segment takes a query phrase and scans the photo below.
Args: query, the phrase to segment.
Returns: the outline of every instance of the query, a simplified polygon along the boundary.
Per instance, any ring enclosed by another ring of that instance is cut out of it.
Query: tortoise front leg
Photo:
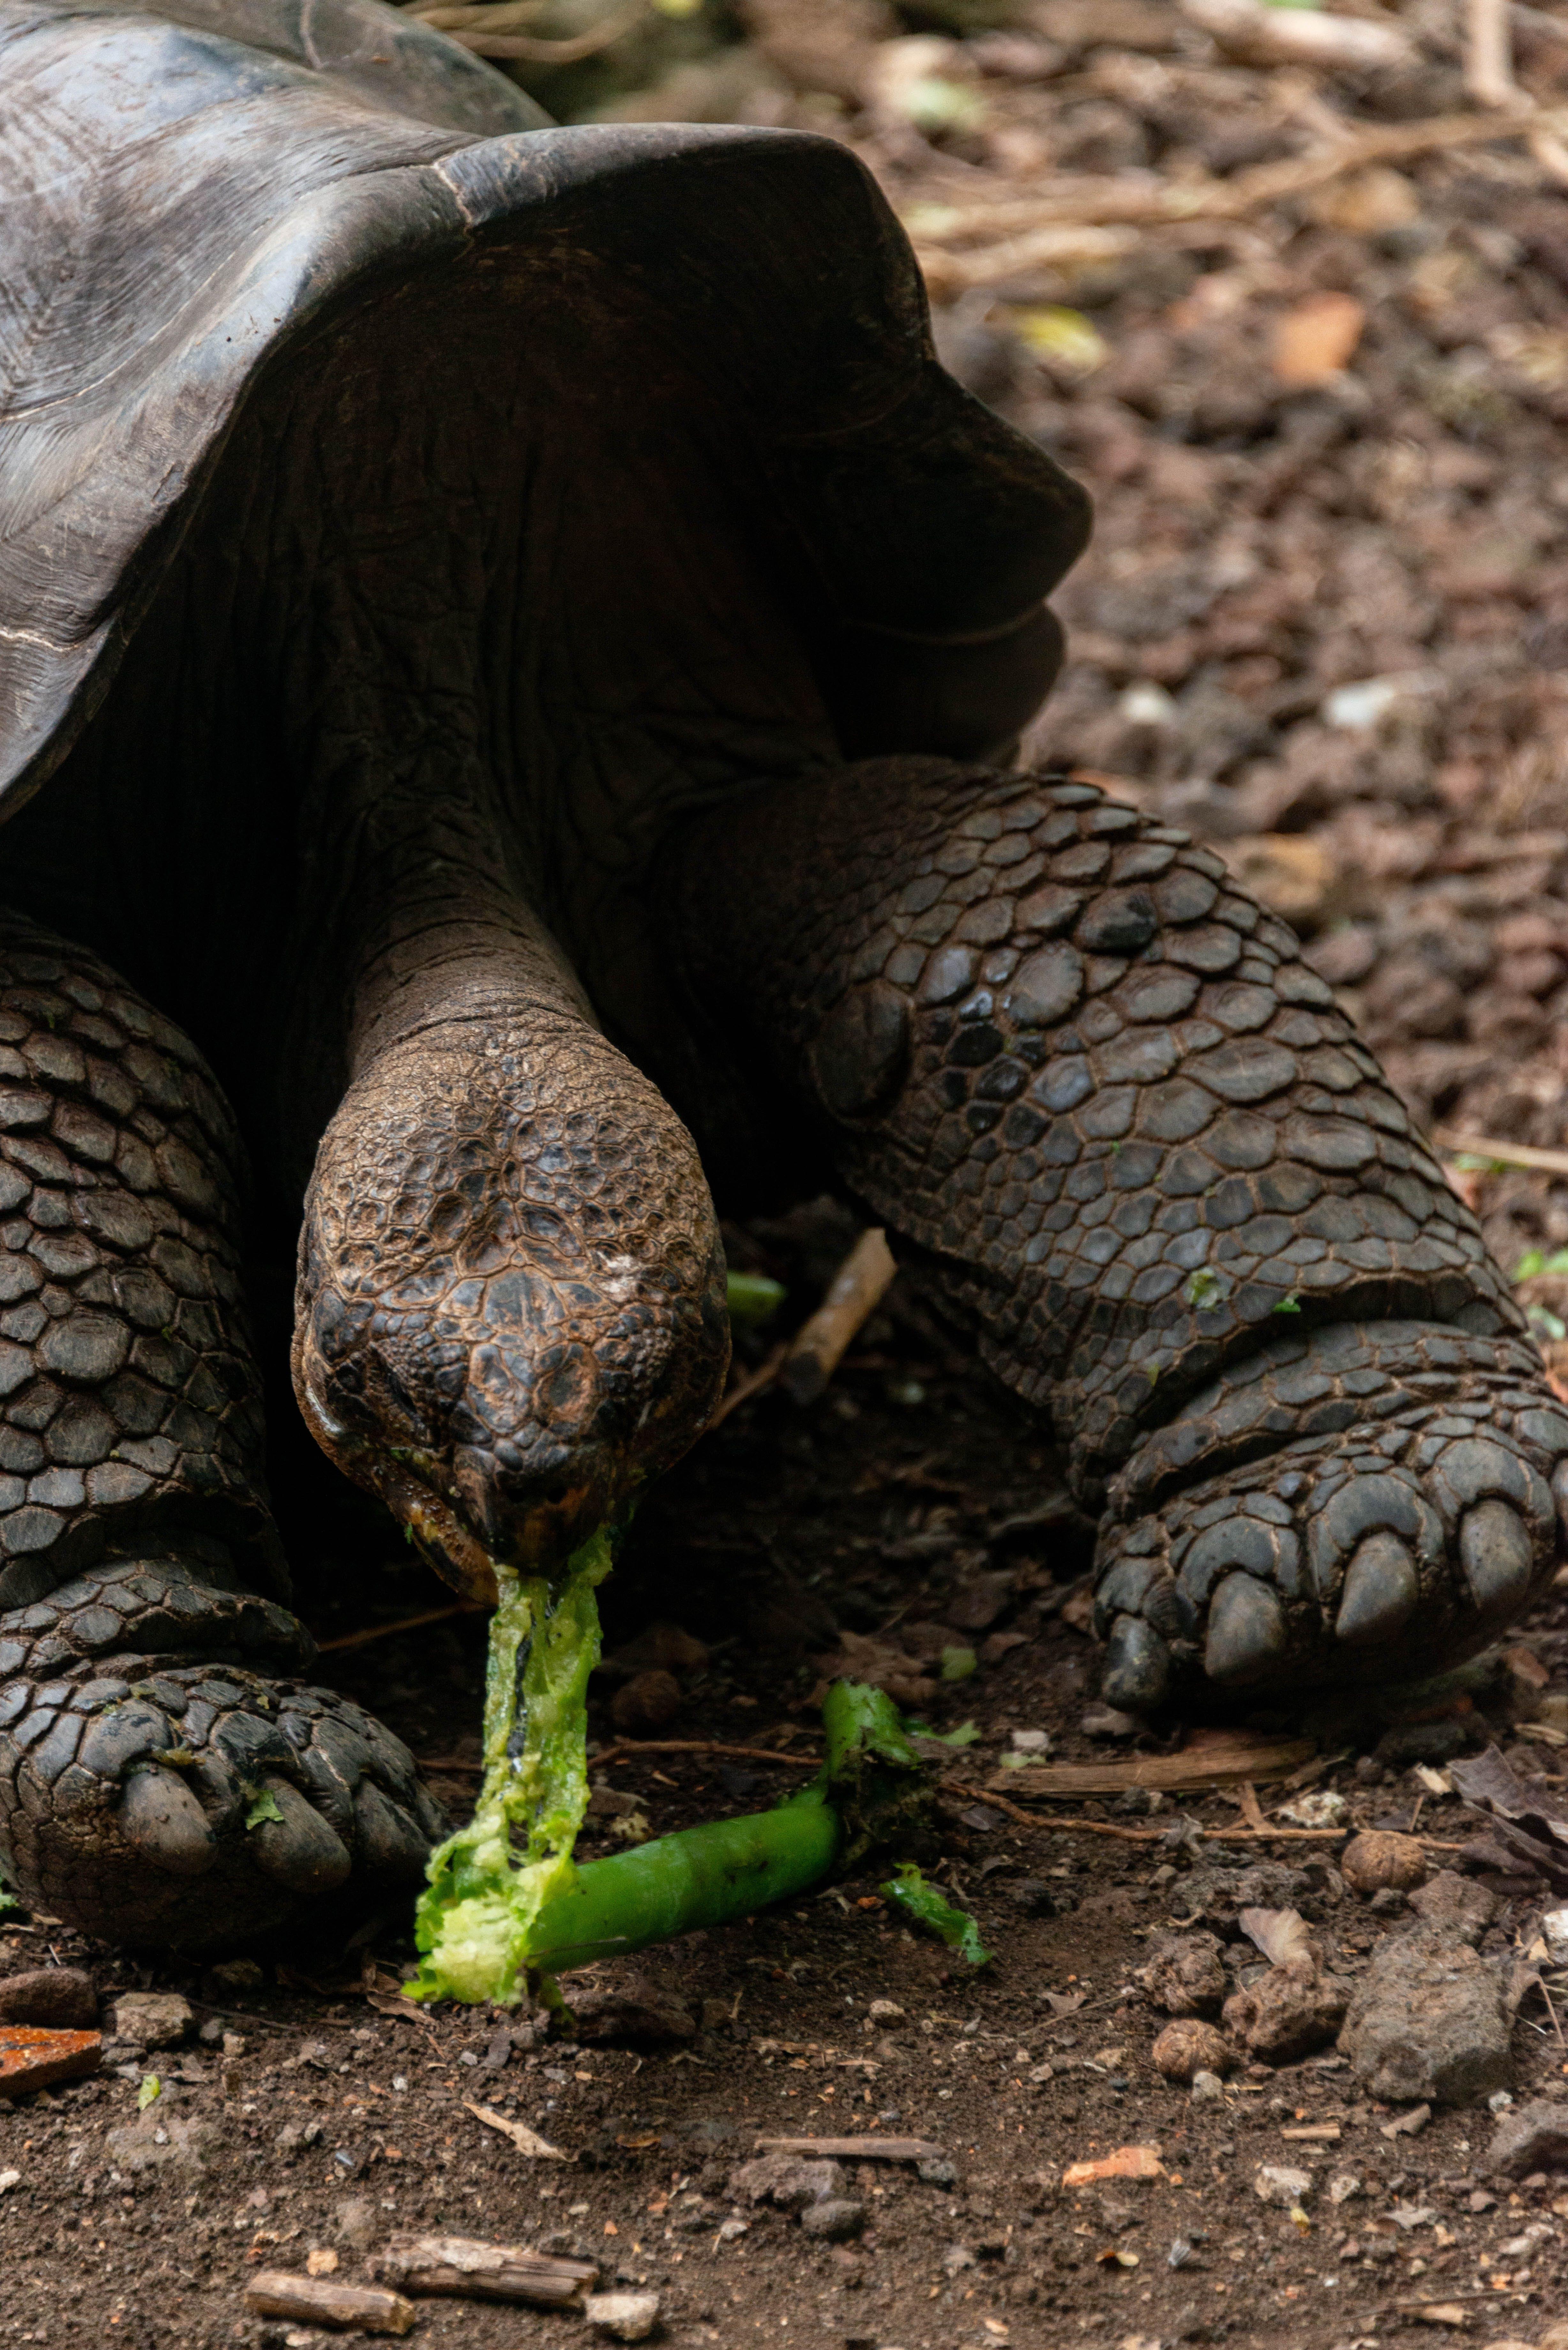
[[[439,1818],[402,1744],[349,1701],[306,1680],[315,1644],[283,1604],[289,1583],[265,1490],[260,1395],[238,1278],[237,1148],[227,1107],[193,1046],[99,959],[0,910],[0,1856],[21,1892],[86,1931],[119,1942],[216,1950],[275,1926],[350,1879],[367,1902],[418,1881]]]
[[[1222,1686],[1255,1690],[1425,1671],[1480,1647],[1542,1591],[1560,1552],[1556,1503],[1568,1490],[1568,1428],[1501,1274],[1374,1061],[1283,926],[1231,885],[1219,858],[1084,783],[906,757],[762,790],[690,827],[670,859],[671,943],[701,1018],[749,1077],[761,1133],[771,1100],[804,1112],[849,1190],[923,1261],[1006,1384],[1050,1417],[1085,1505],[1103,1513],[1096,1596],[1112,1702],[1147,1710],[1199,1666]]]

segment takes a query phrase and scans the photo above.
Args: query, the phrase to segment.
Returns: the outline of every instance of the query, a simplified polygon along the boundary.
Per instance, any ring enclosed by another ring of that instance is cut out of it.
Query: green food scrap
[[[1293,1291],[1289,1293],[1276,1303],[1271,1310],[1274,1315],[1296,1315],[1301,1313],[1302,1309],[1297,1294]]]
[[[545,1578],[521,1578],[498,1567],[499,1602],[491,1621],[483,1736],[484,1778],[474,1817],[432,1854],[416,1918],[416,1942],[424,1961],[409,1994],[416,1999],[514,2003],[525,1994],[535,1924],[550,1895],[562,1889],[573,1874],[572,1850],[587,1803],[586,1694],[601,1643],[595,1588],[613,1564],[608,1534],[602,1528],[571,1557],[564,1584],[555,1591]],[[524,1836],[521,1856],[513,1849],[514,1827]]]
[[[1193,1271],[1185,1285],[1183,1294],[1187,1303],[1200,1312],[1220,1305],[1229,1294],[1229,1285],[1224,1278],[1206,1265]]]
[[[727,1276],[727,1305],[732,1325],[741,1327],[760,1327],[772,1319],[784,1301],[787,1294],[784,1285],[764,1274],[742,1272],[730,1272]]]
[[[967,1679],[976,1671],[978,1660],[975,1650],[971,1646],[945,1646],[940,1654],[940,1677],[943,1681],[955,1682]]]
[[[285,1816],[272,1790],[263,1786],[253,1794],[245,1813],[245,1825],[247,1830],[253,1830],[266,1822],[283,1823]]]
[[[981,1945],[977,1924],[972,1916],[951,1906],[925,1879],[919,1868],[909,1861],[900,1865],[895,1877],[881,1885],[880,1892],[913,1922],[933,1933],[949,1947],[957,1950],[969,1964],[977,1968],[990,1963],[992,1955]]]
[[[1568,1273],[1568,1249],[1560,1249],[1549,1254],[1539,1250],[1532,1250],[1522,1255],[1516,1265],[1512,1277],[1515,1284],[1543,1275],[1561,1275]]]
[[[137,2101],[138,2112],[144,2112],[161,2095],[161,2084],[159,2076],[150,2073],[140,2083]]]

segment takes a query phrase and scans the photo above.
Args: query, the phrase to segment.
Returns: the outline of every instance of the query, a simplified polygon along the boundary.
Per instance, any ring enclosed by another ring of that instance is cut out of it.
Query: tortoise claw
[[[213,1643],[255,1655],[307,1646],[307,1636],[280,1611],[202,1587],[171,1561],[116,1567],[0,1620],[0,1843],[21,1890],[88,1932],[113,1941],[206,1952],[238,1947],[331,1894],[374,1901],[419,1883],[429,1847],[442,1825],[405,1747],[361,1709],[334,1692],[226,1661],[192,1661],[202,1617]],[[95,1623],[119,1645],[139,1617],[161,1626],[177,1598],[188,1633],[184,1654],[82,1656]]]
[[[194,1878],[207,1874],[218,1858],[218,1844],[199,1801],[174,1771],[157,1763],[135,1772],[127,1783],[115,1819],[120,1835],[151,1867],[175,1877]]]
[[[331,1893],[348,1880],[354,1865],[349,1851],[307,1799],[285,1779],[273,1775],[263,1781],[263,1789],[281,1816],[259,1818],[248,1832],[256,1865],[279,1884],[304,1898]]]
[[[1124,1711],[1150,1711],[1199,1664],[1212,1683],[1246,1691],[1420,1676],[1448,1666],[1490,1640],[1548,1584],[1561,1552],[1560,1505],[1568,1490],[1568,1414],[1540,1389],[1538,1364],[1524,1347],[1416,1325],[1386,1325],[1360,1333],[1333,1328],[1285,1343],[1219,1381],[1133,1456],[1115,1485],[1102,1542],[1096,1617],[1109,1642],[1105,1695]]]

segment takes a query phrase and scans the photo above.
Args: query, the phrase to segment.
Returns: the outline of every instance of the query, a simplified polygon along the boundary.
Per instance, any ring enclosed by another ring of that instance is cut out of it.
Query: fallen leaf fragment
[[[524,2155],[531,2158],[566,2161],[573,2158],[522,2123],[510,2118],[489,2107],[463,2098],[464,2107],[483,2123],[504,2136]]]
[[[1062,2183],[1064,2188],[1072,2188],[1105,2179],[1153,2179],[1166,2176],[1158,2147],[1133,2145],[1119,2147],[1101,2158],[1073,2163],[1064,2171]]]
[[[335,2249],[319,2247],[309,2251],[306,2257],[306,2271],[309,2277],[316,2278],[336,2274],[339,2265],[339,2257]]]
[[[1293,1963],[1316,1964],[1304,1919],[1294,1908],[1282,1909],[1247,1908],[1238,1912],[1238,1922],[1244,1935],[1274,1965],[1289,1965]]]
[[[372,1991],[365,1994],[368,2003],[378,2012],[400,2020],[415,2022],[433,2032],[435,2028],[433,2020],[425,2009],[400,1994]]]
[[[1105,340],[1088,318],[1075,309],[1050,305],[1012,310],[1010,321],[1028,349],[1077,375],[1087,374],[1104,365],[1109,354]]]
[[[1343,371],[1359,343],[1366,316],[1365,306],[1351,295],[1329,291],[1308,296],[1282,314],[1275,321],[1272,348],[1272,364],[1277,380],[1290,389],[1307,389],[1329,383]]]
[[[1224,843],[1224,858],[1229,868],[1250,894],[1300,930],[1321,926],[1341,878],[1332,856],[1321,842],[1310,835],[1261,834],[1237,837]],[[1304,1818],[1300,1825],[1336,1825],[1335,1818],[1322,1822]],[[1333,1798],[1344,1811],[1344,1798]]]

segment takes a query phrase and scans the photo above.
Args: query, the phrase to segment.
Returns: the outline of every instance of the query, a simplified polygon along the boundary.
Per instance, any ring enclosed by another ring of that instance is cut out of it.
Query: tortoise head
[[[548,1572],[681,1453],[701,1430],[722,1386],[730,1351],[722,1244],[691,1138],[655,1090],[587,1021],[558,1009],[532,1018],[446,1023],[391,1045],[353,1081],[320,1146],[302,1229],[294,1350],[296,1395],[317,1440],[346,1474],[382,1497],[442,1577],[475,1598],[494,1602],[494,1561],[524,1572]]]

